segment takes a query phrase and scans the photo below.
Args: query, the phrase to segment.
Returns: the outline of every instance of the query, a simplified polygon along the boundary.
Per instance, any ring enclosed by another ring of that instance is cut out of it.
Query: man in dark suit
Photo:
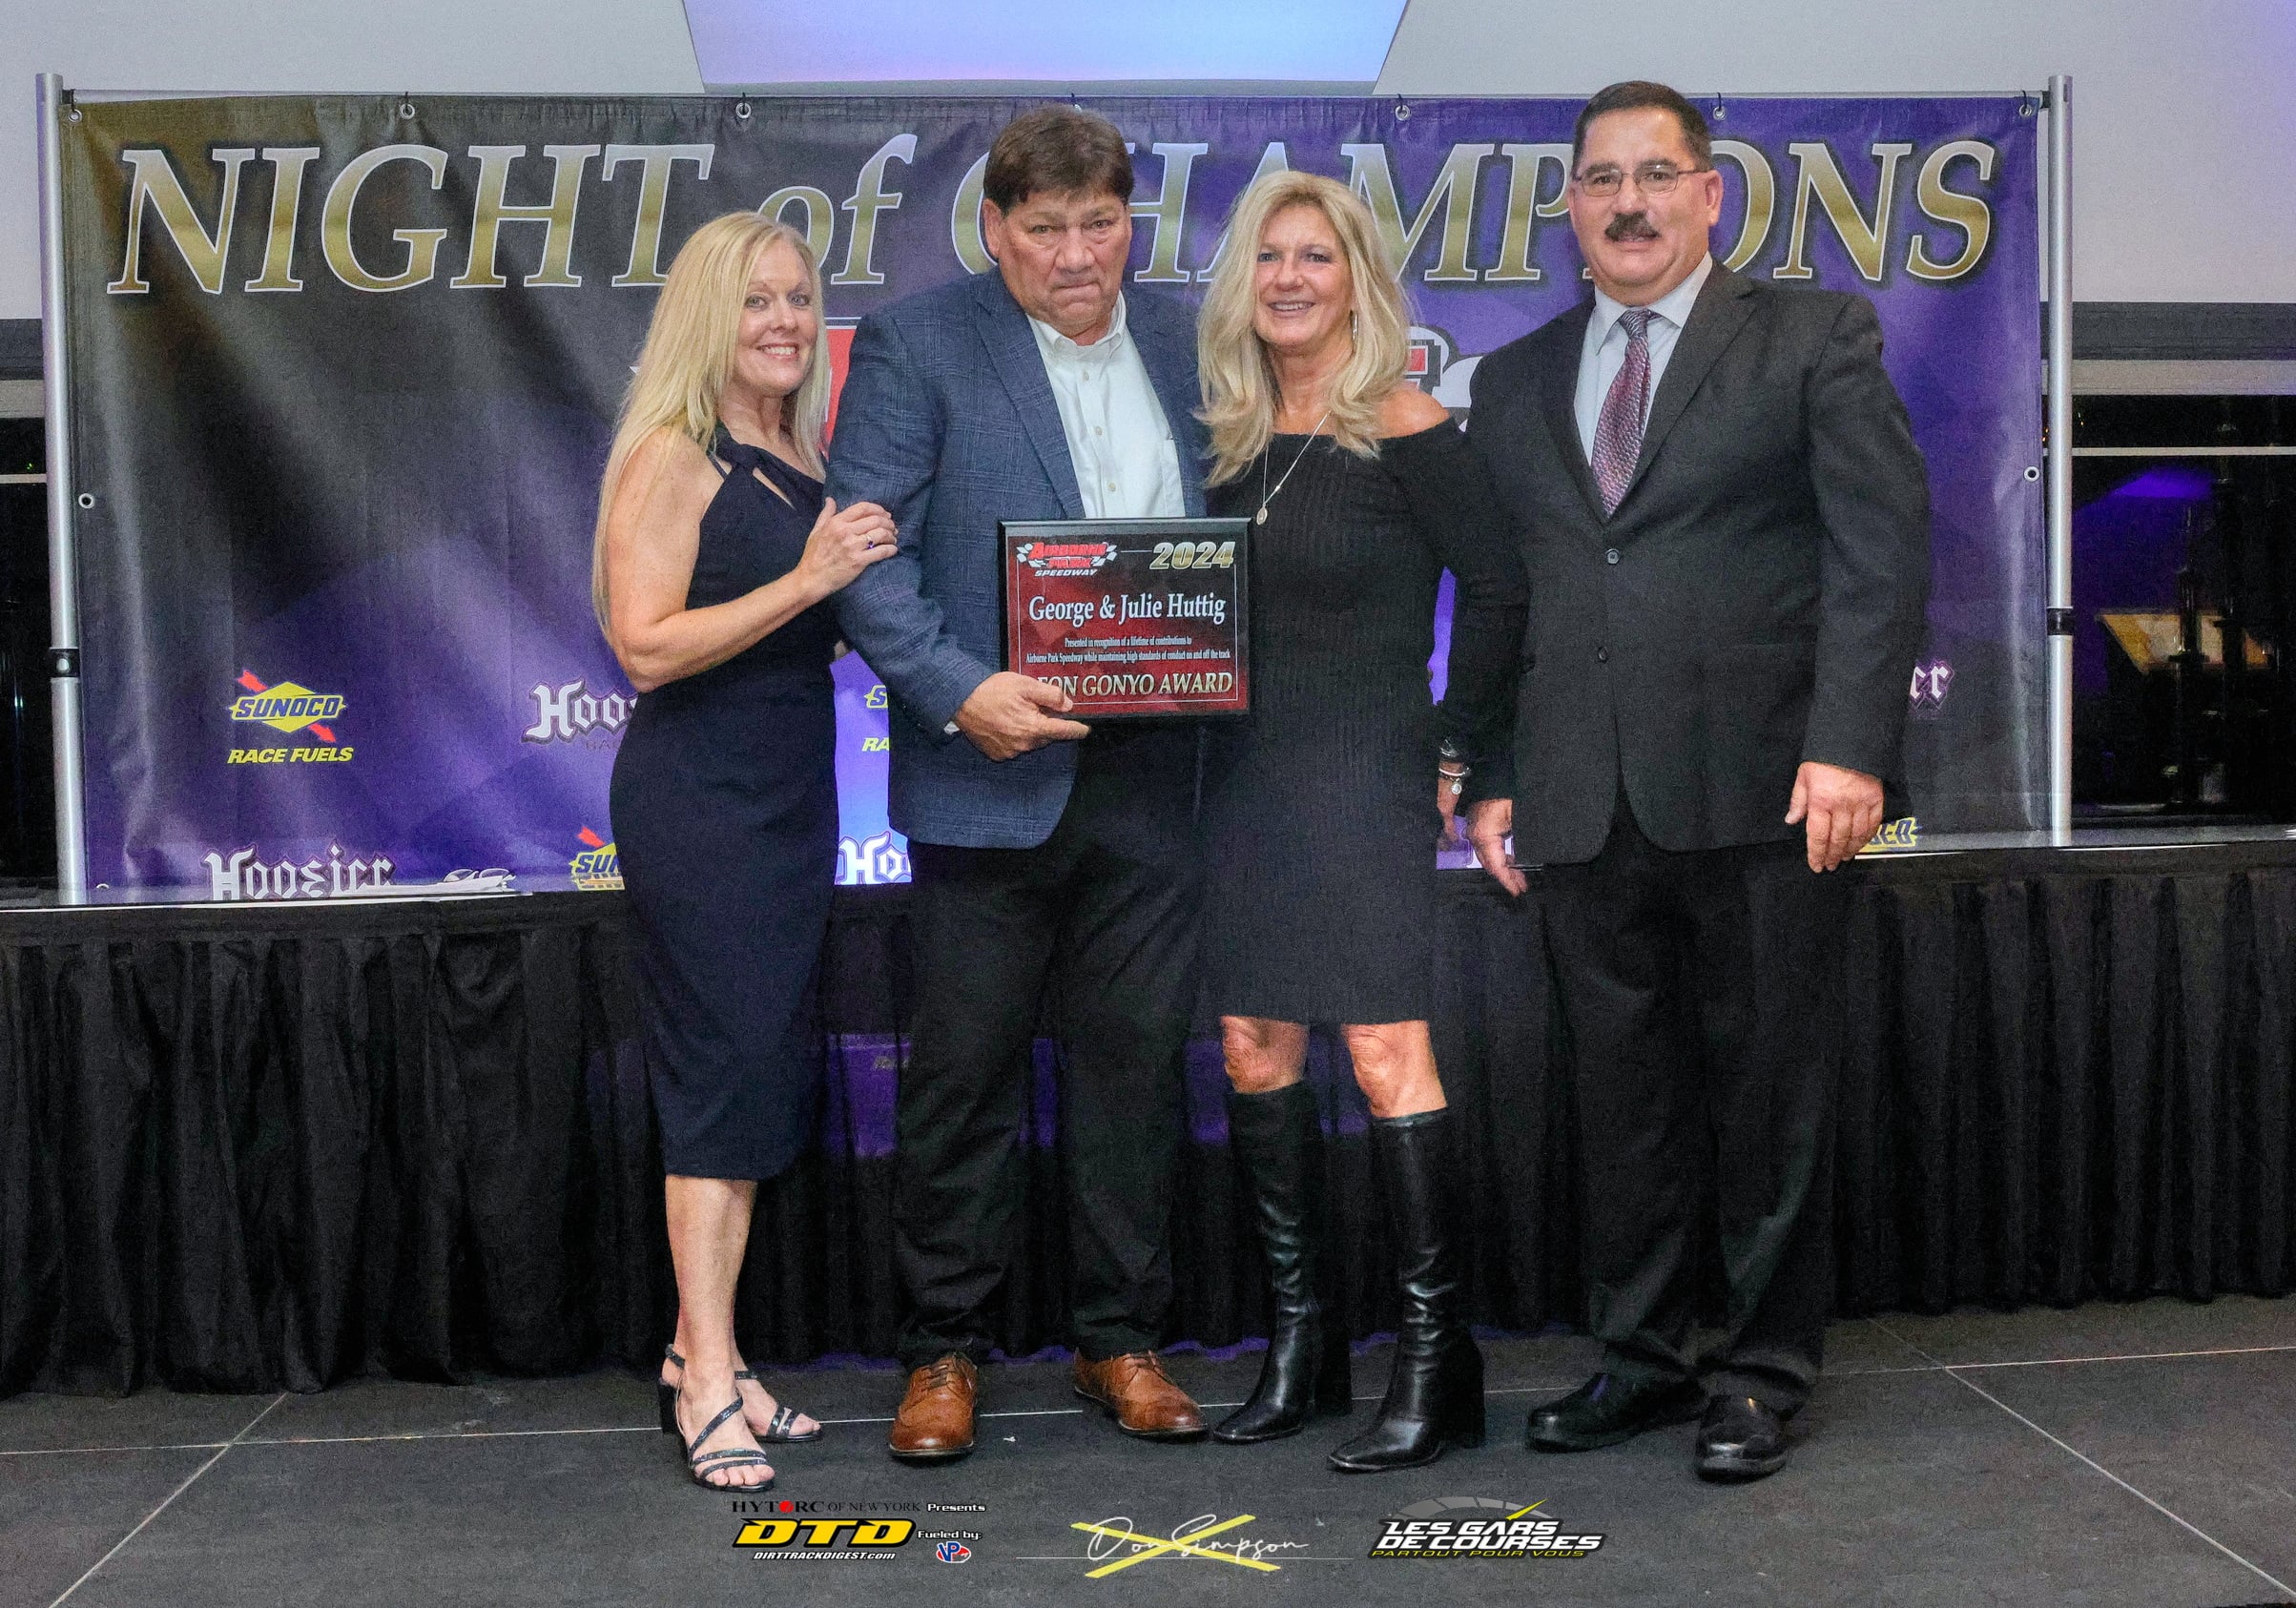
[[[900,552],[838,596],[845,634],[883,679],[901,716],[892,722],[891,823],[910,838],[916,993],[910,1058],[899,1086],[895,1258],[910,1305],[900,1347],[911,1376],[887,1446],[905,1461],[947,1460],[972,1451],[978,1366],[992,1345],[988,1305],[1005,1272],[1027,1170],[1033,1105],[1030,1044],[1047,993],[1064,1062],[1062,1122],[1076,1386],[1137,1436],[1188,1439],[1204,1432],[1195,1403],[1165,1374],[1154,1349],[1172,1293],[1166,1228],[1183,1116],[1181,1052],[1189,1019],[1198,880],[1191,842],[1198,746],[1189,728],[1087,730],[1058,685],[1001,670],[999,521],[1200,515],[1203,509],[1193,316],[1184,306],[1124,287],[1134,176],[1121,134],[1102,118],[1057,104],[1024,113],[998,136],[984,166],[983,230],[999,271],[912,297],[861,321],[851,351],[827,488],[839,505],[876,501],[899,525]]]
[[[1576,1066],[1594,1333],[1604,1343],[1603,1370],[1577,1392],[1532,1412],[1527,1440],[1541,1451],[1584,1450],[1702,1413],[1696,1468],[1712,1479],[1758,1478],[1784,1464],[1784,1428],[1814,1385],[1831,1297],[1831,1150],[1846,884],[1829,874],[1866,844],[1883,817],[1923,626],[1929,576],[1929,507],[1923,462],[1889,377],[1873,308],[1857,295],[1775,286],[1721,268],[1707,251],[1723,195],[1703,116],[1664,85],[1626,82],[1600,92],[1581,113],[1574,139],[1570,215],[1595,286],[1591,300],[1483,360],[1474,379],[1469,432],[1518,526],[1532,598],[1514,714],[1471,766],[1469,832],[1483,865],[1515,893],[1527,885],[1516,864],[1542,865],[1541,897]],[[1716,1200],[1727,1298],[1725,1334],[1702,1359],[1688,1353],[1703,1179]]]

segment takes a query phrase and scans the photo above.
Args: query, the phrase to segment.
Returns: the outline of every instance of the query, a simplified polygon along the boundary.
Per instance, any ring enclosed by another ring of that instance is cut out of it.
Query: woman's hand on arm
[[[861,502],[840,510],[834,499],[827,499],[809,537],[796,571],[817,594],[815,602],[839,591],[871,565],[894,556],[898,546],[898,534],[889,514],[875,503]]]
[[[714,667],[736,655],[834,591],[862,567],[894,551],[892,524],[873,504],[822,512],[799,563],[790,573],[728,602],[699,608],[686,608],[699,545],[700,522],[721,484],[718,472],[697,443],[666,429],[641,443],[631,456],[607,520],[606,549],[610,643],[632,686],[642,692]]]

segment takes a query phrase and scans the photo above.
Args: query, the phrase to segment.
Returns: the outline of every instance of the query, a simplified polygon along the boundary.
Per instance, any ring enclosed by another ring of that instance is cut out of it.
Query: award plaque
[[[1004,669],[1061,684],[1073,700],[1072,719],[1086,720],[1242,714],[1250,708],[1247,615],[1250,524],[1241,518],[1004,522],[999,525],[1003,569]]]

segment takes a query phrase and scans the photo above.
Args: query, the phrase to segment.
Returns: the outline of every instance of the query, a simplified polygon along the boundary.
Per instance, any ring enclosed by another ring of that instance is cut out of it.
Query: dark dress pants
[[[1073,1343],[1095,1360],[1149,1349],[1157,1343],[1172,1293],[1167,1225],[1184,1118],[1183,1055],[1192,1003],[1199,876],[1192,834],[1198,745],[1192,730],[1148,728],[1098,732],[1085,743],[1071,797],[1050,838],[1035,849],[969,849],[911,842],[918,1004],[897,1105],[896,1260],[910,1303],[900,1350],[911,1369],[954,1350],[983,1359],[992,1344],[987,1305],[1007,1269],[1026,1183],[1034,1033],[1045,1002],[1062,1048],[1060,1139],[1068,1214]]]
[[[1802,840],[1679,854],[1655,847],[1635,824],[1624,791],[1606,845],[1592,862],[1545,870],[1546,918],[1575,1063],[1593,1333],[1605,1344],[1605,1369],[1625,1377],[1706,1380],[1717,1394],[1752,1396],[1784,1415],[1800,1409],[1815,1383],[1832,1298],[1832,1145],[1841,1030],[1840,953],[1850,897],[1846,875],[1810,873]],[[1727,1293],[1723,1337],[1701,1360],[1686,1353],[1696,1301],[1698,1228],[1709,1179]]]

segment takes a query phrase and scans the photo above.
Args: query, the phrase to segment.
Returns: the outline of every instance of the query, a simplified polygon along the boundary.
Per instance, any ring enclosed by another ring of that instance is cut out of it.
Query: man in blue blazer
[[[1027,112],[999,134],[984,167],[983,228],[999,271],[920,294],[869,317],[856,332],[831,464],[830,496],[882,505],[900,526],[900,551],[839,595],[843,630],[885,682],[894,701],[890,821],[910,838],[917,994],[909,1061],[899,1088],[895,1253],[910,1305],[900,1347],[911,1379],[887,1444],[894,1456],[916,1462],[960,1458],[973,1448],[977,1371],[995,1338],[989,1302],[1004,1280],[1029,1166],[1033,1104],[1030,1046],[1043,1010],[1063,1044],[1062,1130],[1076,1386],[1137,1436],[1188,1439],[1204,1430],[1194,1403],[1164,1372],[1154,1348],[1171,1294],[1166,1224],[1183,1116],[1181,1053],[1190,1015],[1197,878],[1190,844],[1199,756],[1194,731],[1178,726],[1087,729],[1057,685],[1001,669],[999,521],[1200,515],[1203,446],[1192,314],[1182,305],[1125,288],[1133,174],[1121,134],[1103,119],[1064,104]]]

